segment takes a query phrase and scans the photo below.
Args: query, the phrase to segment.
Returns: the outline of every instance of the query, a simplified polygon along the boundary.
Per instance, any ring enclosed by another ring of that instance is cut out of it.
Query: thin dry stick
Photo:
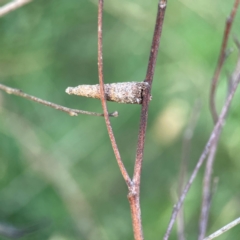
[[[99,77],[101,97],[101,101],[104,113],[105,119],[106,124],[111,142],[120,170],[129,189],[128,199],[130,204],[133,226],[134,236],[135,240],[142,240],[143,236],[141,220],[141,215],[139,199],[140,189],[140,179],[145,135],[147,122],[148,108],[149,102],[151,98],[151,88],[155,67],[159,44],[162,28],[166,6],[167,0],[160,0],[158,6],[158,11],[157,18],[151,51],[148,68],[147,75],[145,81],[143,81],[149,84],[143,92],[143,98],[141,118],[139,135],[137,153],[134,171],[133,181],[132,182],[122,162],[112,129],[108,115],[105,92],[104,89],[103,71],[102,48],[102,22],[103,0],[99,0],[98,21],[98,59]]]
[[[141,221],[141,216],[139,199],[140,189],[140,177],[145,135],[147,122],[148,109],[148,105],[151,97],[150,93],[157,55],[164,16],[167,0],[160,0],[158,6],[158,13],[157,18],[151,51],[149,62],[148,70],[145,82],[148,83],[148,87],[143,91],[143,99],[140,128],[138,144],[137,153],[134,172],[133,181],[132,181],[127,173],[120,156],[108,116],[107,111],[106,98],[104,88],[103,72],[102,53],[102,18],[103,0],[99,0],[98,23],[98,57],[99,77],[101,96],[101,100],[106,122],[107,127],[110,138],[115,155],[122,174],[126,182],[129,189],[128,199],[130,204],[133,226],[134,236],[135,240],[143,240],[143,235]]]
[[[220,134],[221,131],[228,111],[232,100],[237,88],[240,81],[240,69],[237,68],[235,71],[236,81],[235,81],[232,89],[223,107],[221,113],[217,122],[213,130],[205,147],[197,163],[189,180],[184,189],[180,198],[177,203],[174,207],[168,227],[163,239],[168,240],[171,231],[176,218],[179,211],[193,182],[198,172],[209,152],[212,145],[216,139],[217,135]]]
[[[182,191],[185,183],[185,180],[187,172],[187,168],[189,160],[190,151],[191,143],[195,127],[199,118],[200,112],[201,104],[199,100],[197,100],[194,105],[192,113],[188,124],[184,134],[182,148],[182,155],[180,167],[179,182],[179,189],[178,194],[180,198],[180,196]],[[183,207],[182,207],[179,212],[177,220],[178,236],[178,240],[185,240],[184,227],[184,214]]]
[[[104,116],[103,114],[92,112],[74,109],[69,108],[53,103],[47,101],[25,93],[18,89],[12,88],[9,87],[2,84],[0,84],[0,89],[4,91],[9,94],[14,94],[14,95],[22,97],[35,102],[42,104],[55,109],[58,110],[68,113],[71,116],[76,116],[79,114],[83,114],[95,116]],[[114,113],[110,113],[109,116],[113,117],[117,117],[118,116],[118,112],[112,112]]]
[[[0,17],[1,17],[21,7],[26,4],[31,2],[33,0],[13,0],[12,2],[8,3],[5,5],[1,7],[0,8]]]
[[[203,192],[202,203],[200,220],[199,225],[199,233],[198,240],[200,240],[204,239],[207,229],[209,213],[211,200],[211,181],[213,166],[214,161],[216,153],[217,147],[218,142],[220,135],[218,134],[210,149],[209,155],[207,161],[205,171],[203,182]]]
[[[129,189],[131,188],[132,182],[128,174],[122,161],[114,135],[110,121],[107,106],[105,93],[104,86],[103,65],[102,43],[102,25],[103,5],[103,0],[99,0],[98,15],[98,66],[99,82],[100,86],[101,102],[104,114],[104,116],[108,132],[112,146],[117,162],[123,177]]]
[[[206,240],[211,240],[221,235],[235,226],[239,224],[240,224],[240,218],[238,218],[236,219],[230,223],[220,229],[214,233],[209,236],[203,239]]]
[[[207,161],[204,175],[203,184],[203,192],[202,203],[200,220],[199,225],[199,233],[198,240],[202,240],[205,237],[207,229],[209,213],[210,208],[211,196],[211,191],[212,171],[214,162],[218,143],[220,135],[218,134],[216,138],[211,147]],[[234,73],[232,77],[231,75],[231,85],[237,80],[236,77],[237,77]],[[239,57],[236,65],[236,69],[240,69],[240,54],[239,52]],[[228,90],[228,95],[231,90],[232,86]],[[239,50],[240,52],[240,47]]]
[[[226,21],[226,25],[224,33],[223,40],[221,48],[221,50],[218,61],[217,66],[215,70],[214,76],[212,80],[212,84],[210,94],[210,110],[215,124],[217,122],[218,118],[218,114],[216,109],[215,98],[216,89],[220,74],[224,62],[226,58],[226,50],[230,32],[237,10],[238,6],[239,6],[240,0],[235,0],[235,2],[232,10],[230,15]]]
[[[140,182],[142,165],[144,146],[145,142],[145,138],[147,123],[149,102],[151,97],[151,90],[152,84],[155,68],[162,29],[164,18],[167,2],[167,0],[160,0],[158,4],[158,10],[154,33],[153,38],[147,72],[146,77],[144,82],[148,83],[148,87],[143,91],[143,98],[141,114],[140,125],[138,139],[138,144],[137,148],[135,164],[134,168],[133,183],[134,185],[133,190],[128,196],[129,201],[131,209],[133,226],[135,240],[139,240],[143,239],[143,235],[141,219],[140,200]]]
[[[144,81],[148,83],[148,87],[143,93],[143,100],[141,113],[141,117],[139,133],[138,143],[134,173],[133,181],[136,183],[137,191],[139,191],[140,183],[141,171],[143,155],[145,139],[145,136],[147,124],[148,112],[149,102],[151,98],[151,90],[152,84],[155,68],[157,57],[160,41],[165,13],[166,8],[167,4],[167,0],[160,0],[158,6],[158,10],[155,28],[152,44],[149,61],[148,66],[146,77]]]

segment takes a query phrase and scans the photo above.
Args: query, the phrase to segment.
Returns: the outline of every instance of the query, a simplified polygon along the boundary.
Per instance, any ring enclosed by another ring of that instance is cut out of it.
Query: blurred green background
[[[73,117],[58,111],[1,91],[0,96],[0,222],[20,227],[28,226],[40,222],[46,222],[48,226],[22,239],[51,240],[60,240],[91,239],[108,240],[133,239],[132,228],[126,186],[120,174],[110,143],[103,118],[83,115]],[[196,100],[201,101],[202,105],[200,117],[192,140],[188,170],[188,176],[196,163],[213,127],[208,104],[210,84],[219,53],[226,18],[229,14],[234,1],[216,0],[209,1],[169,0],[152,91],[153,99],[150,104],[148,128],[143,166],[141,192],[141,204],[144,235],[146,239],[162,239],[170,218],[173,205],[176,201],[182,152],[183,135]],[[37,0],[7,15],[0,19],[0,82],[11,87],[19,88],[27,93],[68,107],[91,111],[102,112],[99,100],[70,96],[64,92],[67,87],[82,84],[94,84],[98,83],[97,62],[97,0]],[[156,15],[158,0],[151,1],[137,0],[105,0],[103,41],[105,82],[142,81],[145,76]],[[219,179],[217,189],[212,201],[208,233],[211,233],[236,218],[240,216],[240,139],[239,110],[240,92],[238,91],[233,102],[220,142],[213,175]],[[111,119],[112,124],[124,163],[132,176],[139,123],[140,106],[109,103],[109,111],[119,111],[119,117]],[[201,200],[203,168],[202,167],[185,202],[186,238],[197,239]],[[234,69],[238,52],[232,40],[233,34],[239,38],[240,13],[238,14],[232,31],[229,47],[234,50],[224,66],[217,95],[219,111],[226,97],[227,75]],[[239,239],[240,227],[238,226],[217,239]],[[176,225],[169,239],[177,239]]]

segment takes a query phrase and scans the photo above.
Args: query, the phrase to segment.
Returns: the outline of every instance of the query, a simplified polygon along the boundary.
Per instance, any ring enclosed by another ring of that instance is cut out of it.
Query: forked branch
[[[149,102],[151,99],[151,89],[158,51],[159,45],[162,29],[165,12],[166,8],[167,0],[160,0],[158,4],[158,12],[150,55],[148,66],[147,74],[144,82],[146,86],[143,90],[142,97],[142,108],[141,113],[140,126],[138,138],[138,143],[135,164],[134,169],[133,180],[131,180],[122,162],[112,129],[111,124],[109,120],[107,107],[106,102],[106,97],[104,87],[103,69],[102,48],[102,22],[103,0],[99,0],[98,21],[98,58],[99,80],[100,85],[101,101],[104,113],[106,125],[111,142],[119,167],[124,179],[127,184],[129,191],[128,197],[130,205],[132,218],[133,227],[134,235],[135,240],[143,240],[143,234],[141,221],[140,200],[140,179],[142,164],[146,130],[147,125],[148,111]]]
[[[153,38],[152,43],[148,65],[147,73],[144,81],[149,85],[143,92],[143,97],[141,113],[140,124],[138,138],[138,142],[134,169],[133,180],[133,191],[129,193],[128,197],[129,199],[131,209],[133,225],[135,240],[139,240],[143,239],[142,225],[141,221],[140,198],[140,187],[141,173],[145,140],[146,131],[147,125],[148,114],[149,102],[151,98],[151,90],[158,52],[160,40],[164,19],[167,2],[167,0],[160,0],[158,4],[158,9],[157,16]]]
[[[240,81],[240,69],[238,66],[233,74],[234,77],[233,86],[225,103],[222,109],[221,113],[217,122],[214,128],[204,149],[195,167],[191,176],[184,189],[180,198],[177,203],[174,207],[168,227],[164,237],[164,240],[168,240],[170,234],[175,221],[178,213],[180,209],[193,182],[198,172],[209,152],[212,145],[216,139],[216,135],[217,137],[221,132],[224,123],[234,95]]]
[[[207,229],[209,213],[210,209],[211,197],[211,193],[212,171],[214,162],[218,143],[220,135],[217,135],[215,140],[211,147],[209,155],[207,161],[204,175],[203,184],[203,192],[201,212],[200,220],[199,225],[199,233],[198,240],[204,239]],[[215,101],[215,95],[217,84],[221,70],[223,66],[227,54],[226,52],[227,44],[231,29],[233,21],[237,11],[240,0],[236,0],[233,7],[230,15],[226,22],[226,25],[221,50],[218,62],[218,64],[213,77],[210,96],[210,108],[214,123],[215,124],[218,118]],[[230,79],[228,92],[230,91],[233,83],[233,78],[231,75]],[[240,51],[239,45],[236,39],[236,44],[238,47],[238,51]],[[240,56],[239,57],[236,68],[238,68]]]
[[[215,71],[212,81],[211,89],[210,94],[210,109],[214,123],[216,123],[218,119],[218,114],[217,112],[215,100],[216,90],[219,78],[224,62],[226,58],[226,53],[227,45],[231,29],[237,10],[240,2],[240,0],[235,0],[235,2],[230,15],[227,19],[222,43],[221,49],[217,65]]]

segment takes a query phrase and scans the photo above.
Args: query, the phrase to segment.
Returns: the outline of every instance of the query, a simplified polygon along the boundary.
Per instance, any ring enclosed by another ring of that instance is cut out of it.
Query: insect
[[[119,103],[134,104],[140,104],[142,103],[142,99],[143,91],[148,87],[148,83],[144,82],[124,82],[120,83],[116,83],[104,84],[105,94],[106,96],[106,100],[115,102]],[[76,87],[69,87],[66,89],[66,93],[81,96],[100,99],[100,88],[99,84],[95,84],[97,85],[80,85]]]

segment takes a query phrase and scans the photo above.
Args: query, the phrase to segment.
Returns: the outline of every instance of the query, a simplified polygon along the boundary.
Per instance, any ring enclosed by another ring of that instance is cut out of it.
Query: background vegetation
[[[128,201],[126,197],[127,189],[118,169],[110,144],[103,118],[81,115],[72,118],[66,114],[26,100],[0,92],[0,221],[17,226],[27,226],[39,222],[46,222],[48,227],[22,239],[52,240],[99,239],[110,240],[133,239]],[[141,200],[144,233],[146,239],[161,239],[166,229],[173,205],[177,198],[178,180],[182,151],[182,137],[195,102],[198,98],[202,104],[201,114],[192,140],[189,165],[189,174],[193,168],[207,140],[213,125],[209,110],[209,89],[220,48],[225,21],[233,4],[233,0],[192,1],[188,0],[169,0],[152,93],[153,99],[151,103],[142,177]],[[101,105],[99,100],[81,98],[65,94],[65,89],[69,86],[76,86],[80,84],[94,84],[98,83],[97,64],[97,0],[78,1],[80,0],[37,0],[0,19],[0,82],[9,86],[19,88],[30,94],[66,106],[91,111],[101,112]],[[157,8],[157,0],[152,1],[136,0],[128,1],[106,0],[104,15],[104,64],[105,82],[142,81],[145,76]],[[212,232],[236,218],[240,215],[239,203],[240,199],[240,146],[240,115],[239,108],[240,94],[238,90],[219,144],[214,174],[219,180],[216,192],[212,201],[208,234]],[[109,103],[109,111],[119,110],[119,117],[111,120],[123,159],[130,173],[133,169],[139,122],[140,106]],[[185,214],[187,238],[196,240],[200,210],[203,168],[199,174],[185,202]],[[234,49],[224,68],[217,96],[220,108],[226,96],[227,80],[226,73],[232,71],[237,57],[237,51],[231,39],[229,46]],[[239,239],[240,227],[236,227],[217,239]],[[240,13],[238,14],[232,31],[239,38]],[[170,239],[177,239],[175,229]]]

